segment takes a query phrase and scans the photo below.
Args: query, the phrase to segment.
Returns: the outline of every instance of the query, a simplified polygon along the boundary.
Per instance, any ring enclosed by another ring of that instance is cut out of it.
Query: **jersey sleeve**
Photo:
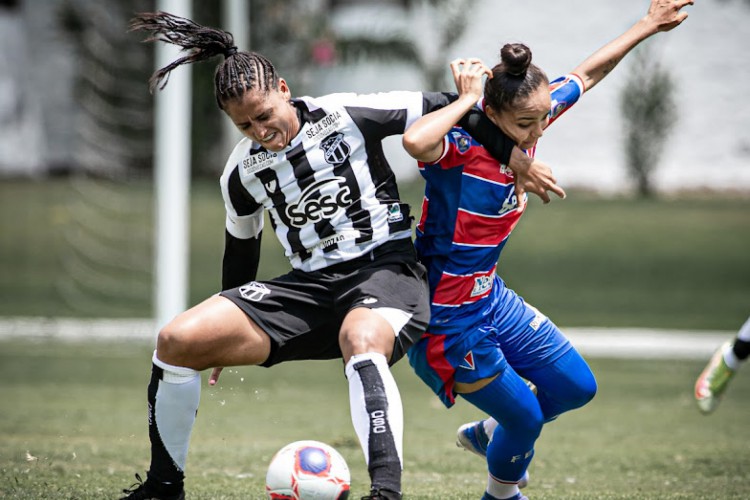
[[[232,167],[228,161],[228,166],[220,180],[221,190],[226,212],[225,227],[227,232],[234,237],[240,239],[257,238],[262,231],[264,222],[263,213],[263,207],[248,194],[241,182],[239,172],[239,166]],[[230,157],[230,162],[234,161]]]
[[[222,290],[226,290],[240,286],[255,279],[259,266],[261,243],[261,235],[255,238],[243,239],[236,238],[227,231],[225,234],[225,244],[222,265]]]
[[[225,171],[220,180],[221,189],[226,211],[225,226],[225,242],[222,266],[222,290],[233,288],[255,279],[258,270],[260,257],[260,245],[264,219],[264,212],[263,207],[250,197],[241,182],[235,153],[228,160]]]
[[[585,88],[581,78],[574,74],[568,74],[553,80],[550,84],[551,104],[549,126],[553,123],[569,109],[574,105],[585,91]]]
[[[342,93],[332,94],[319,98],[311,99],[309,103],[322,107],[343,106],[352,119],[369,139],[382,139],[389,136],[403,134],[408,127],[423,114],[423,96],[422,92],[400,91],[378,93],[368,94]]]
[[[418,119],[426,114],[446,106],[458,98],[457,94],[444,92],[422,92],[394,91],[374,94],[333,94],[327,97],[344,104],[352,117],[361,129],[366,131],[371,136],[377,135],[381,138],[402,133]],[[490,154],[503,164],[508,164],[514,143],[499,128],[494,125],[478,107],[474,107],[459,121],[459,125],[487,149]]]

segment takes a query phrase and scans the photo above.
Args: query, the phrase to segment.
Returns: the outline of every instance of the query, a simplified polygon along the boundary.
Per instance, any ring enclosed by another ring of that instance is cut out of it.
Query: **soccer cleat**
[[[486,454],[490,439],[484,429],[484,420],[464,424],[460,426],[457,432],[457,436],[456,445],[465,450],[473,453],[481,457],[486,458]]]
[[[401,500],[402,496],[400,493],[394,492],[389,490],[381,489],[379,490],[373,489],[369,495],[361,497],[361,500]]]
[[[465,424],[460,427],[457,432],[457,436],[456,445],[481,457],[486,459],[486,453],[490,440],[484,429],[483,420]],[[524,488],[528,485],[529,479],[529,474],[526,470],[523,477],[518,482],[519,488]]]
[[[695,398],[701,413],[708,414],[714,411],[717,407],[730,381],[734,375],[735,371],[728,367],[723,356],[725,349],[731,348],[732,342],[728,341],[721,346],[713,355],[701,374],[696,381],[695,386]]]
[[[528,497],[524,496],[523,494],[519,492],[519,493],[512,497],[502,500],[529,500]],[[485,492],[481,500],[500,500],[486,492]]]
[[[119,500],[185,500],[185,493],[180,485],[178,492],[168,492],[166,488],[155,481],[149,478],[144,482],[139,474],[135,474],[137,481],[128,489],[122,491],[127,494]]]

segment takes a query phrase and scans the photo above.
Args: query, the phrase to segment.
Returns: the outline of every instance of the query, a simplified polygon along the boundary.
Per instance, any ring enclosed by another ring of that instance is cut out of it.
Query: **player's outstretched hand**
[[[688,13],[681,10],[685,6],[694,4],[694,0],[652,0],[647,14],[645,19],[655,26],[657,32],[669,31],[681,24],[688,17]]]
[[[529,157],[524,151],[517,147],[513,147],[508,166],[514,173],[515,185],[515,193],[519,206],[523,201],[523,194],[527,192],[535,194],[541,198],[545,204],[550,202],[549,191],[564,199],[566,195],[565,191],[558,185],[556,180],[552,174],[551,168],[543,162]]]
[[[558,185],[550,167],[539,160],[533,160],[528,169],[521,172],[514,172],[515,182],[515,194],[520,205],[524,192],[536,194],[546,204],[550,202],[550,197],[548,192],[551,192],[563,199],[566,197],[565,191]]]

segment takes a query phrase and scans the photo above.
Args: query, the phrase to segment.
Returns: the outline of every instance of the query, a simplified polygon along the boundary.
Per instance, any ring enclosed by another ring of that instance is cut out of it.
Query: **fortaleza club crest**
[[[350,146],[344,140],[344,133],[334,133],[326,138],[321,142],[320,147],[323,150],[325,161],[330,164],[335,165],[340,165],[347,159],[351,151]]]

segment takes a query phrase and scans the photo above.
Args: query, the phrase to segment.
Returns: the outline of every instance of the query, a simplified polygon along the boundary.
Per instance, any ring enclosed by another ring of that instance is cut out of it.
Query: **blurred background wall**
[[[456,57],[479,56],[489,64],[497,62],[500,45],[511,40],[527,43],[534,52],[535,61],[553,77],[570,70],[588,54],[624,30],[644,14],[650,1],[584,0],[512,2],[508,0],[400,1],[326,0],[279,2],[249,0],[251,48],[269,55],[297,94],[319,94],[337,91],[369,92],[396,89],[452,89],[446,63]],[[0,13],[0,174],[35,175],[81,168],[81,163],[92,162],[92,145],[121,140],[129,134],[130,147],[108,144],[111,168],[123,162],[149,168],[148,134],[131,125],[128,134],[94,135],[112,104],[105,92],[115,92],[115,83],[105,80],[127,76],[128,86],[117,85],[120,108],[128,114],[141,107],[141,126],[148,128],[150,99],[144,92],[145,80],[152,69],[150,55],[135,35],[125,33],[126,21],[135,10],[153,8],[154,1],[90,0],[1,0]],[[674,77],[679,112],[654,180],[659,189],[750,189],[750,108],[744,95],[745,82],[750,81],[750,60],[745,52],[750,43],[750,5],[746,0],[700,1],[686,9],[691,16],[682,27],[649,40],[650,57]],[[551,128],[538,151],[541,158],[551,162],[562,184],[618,192],[631,187],[622,157],[622,124],[618,111],[618,97],[627,79],[631,61],[627,58],[603,84],[589,94],[566,119],[567,126]],[[196,172],[214,173],[220,169],[227,151],[214,139],[221,119],[211,99],[211,67],[196,70]],[[198,22],[220,25],[221,2],[194,2]],[[417,174],[396,140],[388,147],[399,174],[411,179]],[[124,125],[110,123],[110,133]],[[128,115],[127,123],[139,120]]]
[[[539,307],[570,325],[610,324],[714,327],[718,315],[728,329],[746,316],[750,278],[750,220],[746,203],[750,198],[750,108],[743,89],[749,78],[750,0],[697,0],[683,26],[645,42],[544,135],[537,156],[551,164],[561,185],[576,195],[544,212],[521,226],[505,259],[506,277],[532,291]],[[154,98],[148,91],[148,79],[154,68],[154,46],[126,28],[136,11],[154,10],[156,0],[0,0],[0,316],[146,317],[153,309],[156,235],[153,126]],[[647,10],[650,0],[526,0],[217,0],[191,2],[195,21],[223,27],[229,3],[247,1],[243,50],[257,50],[270,58],[298,96],[342,91],[453,90],[447,63],[457,57],[477,56],[494,65],[502,43],[519,41],[530,45],[536,62],[553,78],[573,69],[582,59],[632,25]],[[215,292],[219,284],[224,221],[217,178],[238,135],[217,108],[213,94],[213,64],[193,65],[190,213],[190,305]],[[624,144],[623,91],[648,91],[650,75],[658,71],[672,82],[668,95],[676,110],[649,174],[655,190],[652,200],[640,200]],[[407,202],[419,204],[422,190],[414,161],[403,152],[397,137],[387,139],[386,148]],[[264,238],[263,278],[283,273],[289,266],[271,236]],[[695,308],[695,290],[701,290],[704,304]],[[594,202],[577,194],[592,190]],[[537,245],[537,233],[545,235],[545,245]]]

